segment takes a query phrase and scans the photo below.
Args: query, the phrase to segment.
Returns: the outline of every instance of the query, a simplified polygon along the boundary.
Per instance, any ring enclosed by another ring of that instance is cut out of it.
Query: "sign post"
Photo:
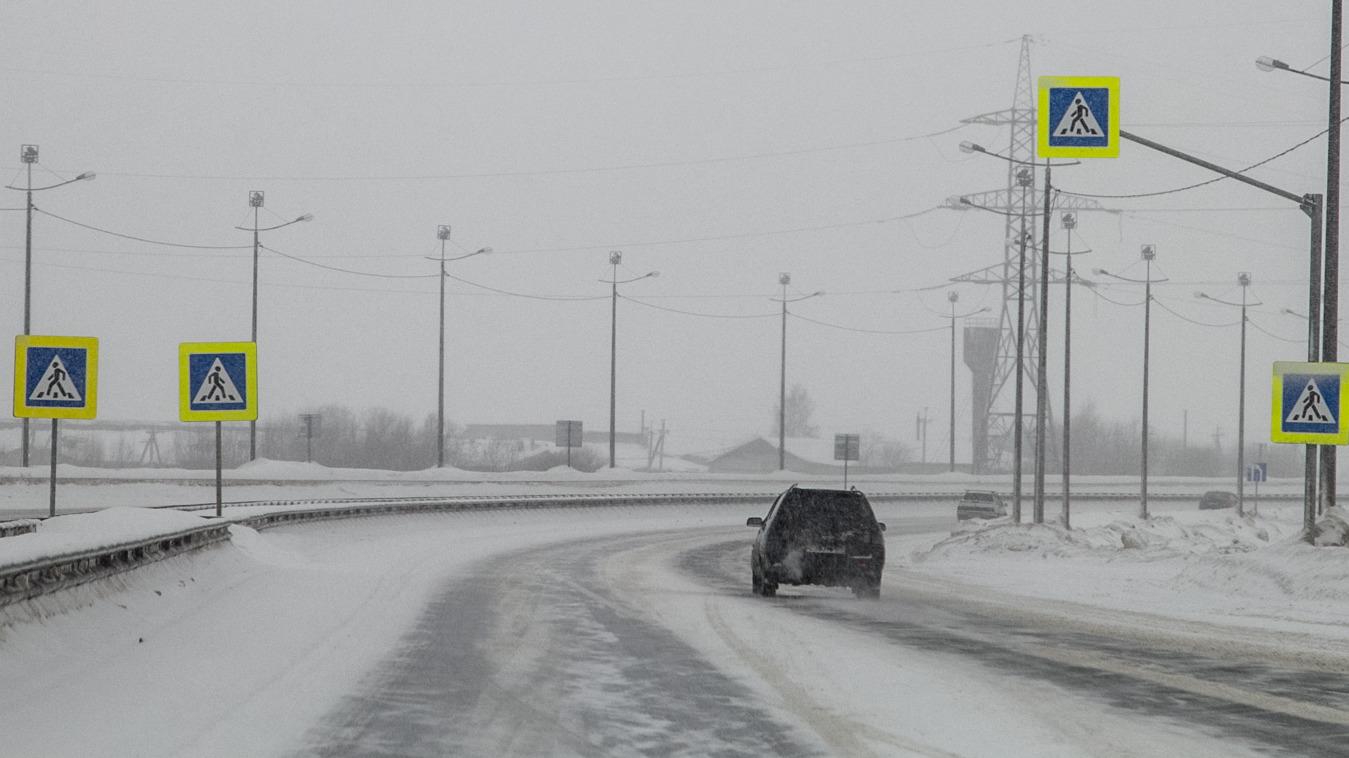
[[[59,419],[92,419],[96,417],[98,346],[98,338],[86,337],[19,335],[15,340],[14,402],[13,415],[17,418],[51,418],[49,506],[49,516],[56,516],[56,491]]]
[[[1349,363],[1311,362],[1275,362],[1273,366],[1271,442],[1310,445],[1349,445],[1349,424],[1342,423],[1343,391],[1349,384]],[[1304,536],[1310,542],[1315,538],[1315,498],[1308,498],[1304,504]]]
[[[179,344],[180,420],[187,422],[215,421],[216,455],[216,516],[221,518],[223,508],[222,421],[255,421],[258,415],[256,342],[213,342],[209,343],[183,343]]]
[[[1254,503],[1252,512],[1258,515],[1259,491],[1259,486],[1261,482],[1267,481],[1268,476],[1267,469],[1267,465],[1264,461],[1250,464],[1245,467],[1245,476],[1247,481],[1252,483],[1254,487]]]
[[[846,490],[848,486],[848,462],[859,460],[859,435],[853,434],[836,434],[834,442],[834,459],[844,461],[844,474],[843,485]]]
[[[583,442],[582,427],[582,420],[557,420],[555,430],[555,447],[565,447],[567,456],[567,465],[570,469],[572,465],[571,449],[575,447],[581,447]]]

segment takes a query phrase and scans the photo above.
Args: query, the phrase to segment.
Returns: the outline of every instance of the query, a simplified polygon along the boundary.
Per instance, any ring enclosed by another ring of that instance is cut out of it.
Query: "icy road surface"
[[[64,756],[816,755],[979,756],[1331,755],[1349,752],[1349,680],[1342,657],[1301,655],[1272,633],[1241,631],[1048,600],[1019,600],[901,569],[896,550],[914,532],[946,533],[955,524],[944,506],[884,508],[892,559],[879,602],[856,601],[845,590],[783,587],[775,600],[748,593],[748,508],[583,509],[368,519],[237,534],[236,543],[40,601],[0,629],[0,730],[4,754]]]

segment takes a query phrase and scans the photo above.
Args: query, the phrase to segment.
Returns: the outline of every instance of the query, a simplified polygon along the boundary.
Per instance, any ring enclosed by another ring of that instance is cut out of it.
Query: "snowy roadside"
[[[1001,594],[1058,601],[1225,626],[1349,640],[1349,550],[1330,547],[1315,548],[1300,542],[1301,506],[1264,506],[1258,515],[1239,517],[1232,511],[1171,510],[1141,521],[1131,507],[1075,514],[1073,531],[1054,524],[1013,524],[1005,520],[966,523],[943,535],[917,535],[890,539],[889,569],[980,587]]]

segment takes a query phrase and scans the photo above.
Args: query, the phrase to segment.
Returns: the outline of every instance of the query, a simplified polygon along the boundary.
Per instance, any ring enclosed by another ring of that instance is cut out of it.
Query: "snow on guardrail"
[[[145,565],[163,558],[228,540],[232,523],[259,529],[295,523],[378,516],[451,511],[544,508],[623,507],[711,504],[769,504],[778,492],[721,492],[717,493],[587,494],[429,497],[299,499],[227,502],[236,515],[188,527],[148,528],[148,533],[111,542],[90,536],[86,545],[68,540],[55,542],[47,554],[33,554],[42,549],[36,519],[9,523],[18,535],[13,542],[34,539],[29,550],[6,551],[10,556],[0,556],[0,606],[16,602]],[[898,502],[922,500],[958,500],[959,492],[890,492],[867,495],[874,502]],[[1072,493],[1075,500],[1130,499],[1130,494],[1098,492]],[[214,502],[155,507],[159,510],[197,511],[215,508]],[[1158,500],[1194,499],[1194,494],[1158,493],[1150,496]],[[101,512],[62,517],[68,519],[96,517]],[[1300,500],[1300,496],[1289,495],[1261,499]]]

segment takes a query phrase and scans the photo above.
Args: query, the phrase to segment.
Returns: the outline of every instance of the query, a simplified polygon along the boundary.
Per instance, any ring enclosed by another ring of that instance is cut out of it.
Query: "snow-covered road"
[[[855,601],[845,590],[784,587],[775,600],[748,593],[746,508],[713,506],[461,513],[366,519],[255,532],[238,528],[234,543],[10,609],[0,632],[0,730],[4,754],[60,756],[335,755],[922,755],[999,756],[1329,754],[1345,751],[1349,662],[1331,646],[1290,646],[1284,631],[1261,632],[1048,599],[1028,600],[912,569],[901,554],[910,543],[934,541],[953,527],[948,506],[904,506],[885,514],[892,559],[880,602]]]

